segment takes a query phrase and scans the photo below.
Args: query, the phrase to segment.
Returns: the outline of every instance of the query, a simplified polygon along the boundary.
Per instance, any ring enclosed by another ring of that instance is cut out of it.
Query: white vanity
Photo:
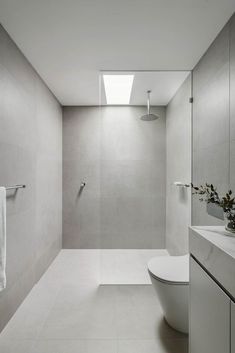
[[[189,233],[190,255],[190,329],[190,353],[235,353],[235,237],[221,227],[191,227]]]

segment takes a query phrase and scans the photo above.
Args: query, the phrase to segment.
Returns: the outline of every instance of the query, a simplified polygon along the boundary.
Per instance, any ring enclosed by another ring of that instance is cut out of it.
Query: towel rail
[[[10,190],[15,189],[16,190],[20,188],[24,188],[27,186],[23,184],[18,184],[20,185],[15,185],[6,187],[6,190]]]
[[[190,187],[190,184],[187,184],[180,182],[176,182],[172,183],[176,186],[181,187],[187,187],[185,188]]]

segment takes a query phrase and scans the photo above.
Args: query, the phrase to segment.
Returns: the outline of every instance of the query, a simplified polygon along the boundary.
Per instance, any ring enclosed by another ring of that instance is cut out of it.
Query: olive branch
[[[225,196],[220,197],[216,189],[213,184],[206,183],[205,185],[196,186],[191,183],[191,187],[193,191],[192,194],[199,195],[199,201],[203,202],[204,200],[207,204],[211,203],[215,204],[222,208],[227,218],[230,222],[230,226],[234,229],[235,229],[235,197],[233,194],[232,190],[229,190],[225,195]]]

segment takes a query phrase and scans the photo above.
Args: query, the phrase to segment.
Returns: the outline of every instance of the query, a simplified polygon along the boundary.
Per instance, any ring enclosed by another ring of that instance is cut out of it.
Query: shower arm
[[[149,116],[150,113],[150,96],[151,90],[148,90],[147,93],[148,97],[147,102],[147,110]]]

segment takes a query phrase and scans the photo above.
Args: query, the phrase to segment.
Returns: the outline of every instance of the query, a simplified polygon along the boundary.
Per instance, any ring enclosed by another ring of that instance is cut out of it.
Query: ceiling
[[[235,0],[86,0],[0,0],[0,21],[19,47],[41,76],[58,99],[64,105],[95,105],[99,103],[99,70],[188,70],[192,69],[235,10]]]

